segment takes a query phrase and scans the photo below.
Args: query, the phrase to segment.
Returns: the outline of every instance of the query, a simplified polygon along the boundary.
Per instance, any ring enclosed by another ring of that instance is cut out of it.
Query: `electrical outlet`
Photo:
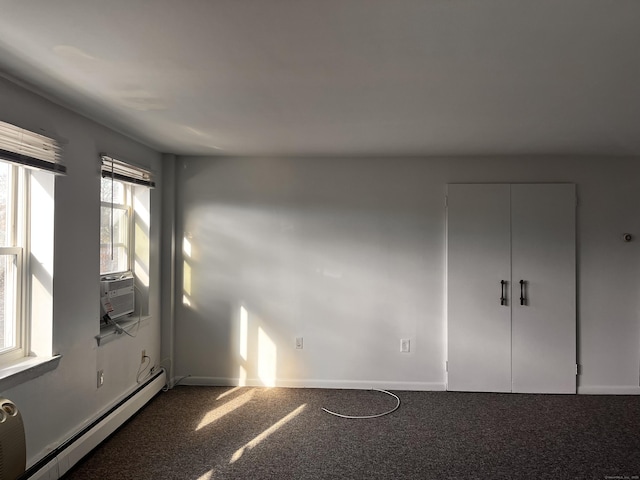
[[[104,383],[104,370],[99,370],[97,373],[97,388],[100,388]]]
[[[146,355],[146,351],[144,348],[141,353],[141,363],[145,363],[144,362]]]
[[[409,353],[410,351],[410,340],[408,339],[401,339],[400,350],[401,353]]]
[[[303,349],[303,337],[296,337],[295,343],[296,349]]]

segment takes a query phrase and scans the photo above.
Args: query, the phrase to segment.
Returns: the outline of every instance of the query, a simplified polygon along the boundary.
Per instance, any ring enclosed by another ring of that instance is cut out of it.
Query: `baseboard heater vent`
[[[28,469],[18,480],[55,480],[60,478],[85,456],[123,424],[158,393],[166,384],[166,372],[162,369],[151,378],[97,419],[73,436]]]

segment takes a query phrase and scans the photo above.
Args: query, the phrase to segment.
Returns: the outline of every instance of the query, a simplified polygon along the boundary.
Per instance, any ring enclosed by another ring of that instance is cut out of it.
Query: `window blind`
[[[5,122],[0,121],[0,159],[29,167],[48,171],[59,174],[66,174],[66,167],[61,163],[62,149],[58,141],[53,139],[30,131]]]
[[[105,154],[101,154],[101,158],[102,162],[101,167],[102,177],[109,178],[134,184],[148,186],[146,187],[155,188],[155,183],[152,173],[148,170],[119,160]]]

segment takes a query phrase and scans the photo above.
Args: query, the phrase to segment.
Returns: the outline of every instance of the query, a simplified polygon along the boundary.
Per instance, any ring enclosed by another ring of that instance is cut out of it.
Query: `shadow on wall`
[[[183,374],[212,378],[236,384],[274,386],[281,380],[314,379],[341,380],[398,379],[410,356],[399,357],[399,338],[414,338],[412,354],[417,352],[417,325],[429,304],[426,297],[428,269],[422,251],[425,220],[412,214],[289,207],[209,205],[193,208],[186,216],[181,251],[182,288],[177,330],[177,346]],[[296,337],[304,337],[304,351],[295,348]]]

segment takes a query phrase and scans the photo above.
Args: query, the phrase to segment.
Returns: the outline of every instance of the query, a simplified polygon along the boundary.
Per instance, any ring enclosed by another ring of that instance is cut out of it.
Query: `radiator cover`
[[[24,473],[26,465],[26,451],[24,426],[21,414],[16,405],[8,399],[0,398],[0,479],[7,480],[14,480]]]

